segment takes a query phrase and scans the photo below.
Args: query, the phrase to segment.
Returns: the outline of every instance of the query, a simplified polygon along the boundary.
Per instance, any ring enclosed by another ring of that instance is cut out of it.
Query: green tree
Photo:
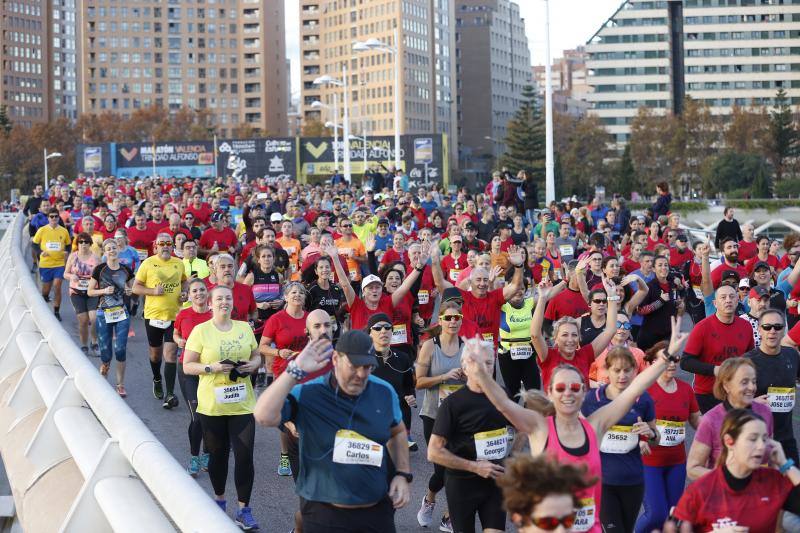
[[[504,140],[507,149],[500,159],[500,165],[507,167],[512,174],[524,169],[533,175],[539,182],[544,178],[545,155],[545,122],[537,101],[534,86],[527,86],[523,87],[522,95],[524,100],[521,106],[507,125],[507,134]]]
[[[770,188],[770,178],[769,173],[766,167],[765,161],[762,160],[756,171],[751,188],[751,198],[772,198],[772,194]]]
[[[3,105],[0,105],[0,131],[5,135],[9,134],[13,126],[13,124],[8,115],[7,110],[7,106]]]
[[[770,129],[770,120],[766,108],[762,107],[750,109],[734,106],[729,117],[723,133],[724,144],[726,148],[741,153],[751,153],[766,154],[766,147],[769,143]]]
[[[706,160],[701,171],[702,181],[702,189],[706,195],[711,196],[736,190],[749,190],[753,196],[757,193],[761,197],[769,197],[769,183],[767,177],[769,173],[766,160],[762,156],[755,154],[742,154],[730,150],[726,150],[716,157]]]
[[[651,108],[641,107],[631,123],[630,154],[637,175],[639,179],[637,188],[641,191],[653,191],[657,182],[666,181],[672,185],[672,190],[679,190],[677,184],[683,168],[684,142],[680,120],[670,113],[664,115],[655,113]]]
[[[700,184],[700,172],[705,161],[717,153],[722,133],[717,120],[712,114],[708,105],[690,97],[685,97],[683,110],[679,118],[680,128],[680,136],[676,141],[683,143],[682,150],[683,156],[680,160],[680,166],[681,178],[686,181],[690,189],[698,189]]]
[[[786,92],[782,88],[776,93],[775,105],[770,111],[770,135],[769,158],[775,170],[775,175],[778,182],[783,178],[789,159],[797,155],[800,138],[794,121]]]
[[[621,158],[617,166],[615,176],[611,183],[613,192],[620,194],[624,197],[629,198],[631,194],[635,189],[637,185],[637,178],[635,168],[632,161],[630,144],[626,144]]]
[[[557,123],[559,132],[554,141],[554,149],[557,145],[563,174],[563,189],[566,195],[593,196],[595,186],[606,183],[608,172],[605,162],[612,155],[608,146],[609,138],[598,117],[590,116],[579,118],[555,115],[558,119],[554,121],[554,130]]]

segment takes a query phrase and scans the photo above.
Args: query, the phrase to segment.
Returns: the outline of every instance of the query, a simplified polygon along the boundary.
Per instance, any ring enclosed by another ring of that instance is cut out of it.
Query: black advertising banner
[[[153,162],[155,157],[156,172],[163,177],[190,177],[194,178],[215,177],[216,171],[214,164],[213,141],[190,141],[188,142],[125,143],[112,143],[114,167],[117,177],[130,178],[149,176],[153,174]]]
[[[79,144],[76,149],[76,161],[77,171],[87,175],[92,174],[100,176],[106,176],[113,173],[110,147],[110,143],[100,143],[96,144]]]
[[[295,180],[297,176],[296,153],[296,139],[292,137],[283,137],[279,138],[255,139],[227,139],[219,141],[217,145],[218,161],[218,176],[232,176],[237,179],[261,177],[265,177],[269,183],[287,178]]]

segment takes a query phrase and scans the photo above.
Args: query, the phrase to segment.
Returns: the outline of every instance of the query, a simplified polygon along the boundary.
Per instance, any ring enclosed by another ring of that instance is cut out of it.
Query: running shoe
[[[451,520],[449,516],[443,516],[440,523],[439,527],[439,531],[446,533],[453,533],[453,530]]]
[[[100,356],[99,347],[98,343],[92,343],[90,347],[91,355],[94,357],[98,357]]]
[[[408,443],[408,447],[410,451],[418,451],[419,448],[417,443],[409,438]]]
[[[260,528],[258,524],[253,517],[250,507],[241,507],[238,512],[235,519],[235,523],[244,531],[250,531],[259,530]]]
[[[110,369],[110,363],[106,363],[105,362],[101,363],[99,371],[102,376],[107,376]]]
[[[43,295],[43,298],[45,302],[49,303],[51,300],[49,295]]]
[[[190,463],[187,469],[188,474],[195,478],[201,470],[201,464],[202,462],[199,456],[191,456]]]
[[[223,512],[223,513],[227,513],[226,504],[226,500],[215,500],[215,502],[220,508]]]
[[[153,378],[153,394],[155,398],[160,400],[164,398],[164,394],[163,387],[161,379],[157,379]]]
[[[278,471],[278,476],[291,476],[292,474],[291,466],[289,460],[288,455],[284,454],[280,454],[280,461]]]
[[[62,321],[62,319],[59,311],[54,311],[54,315],[56,319],[60,322]]]
[[[116,389],[120,397],[125,398],[127,397],[127,393],[125,387],[121,384],[116,385]]]
[[[417,519],[420,526],[424,527],[428,527],[433,521],[433,512],[435,508],[435,502],[429,502],[425,496],[423,496],[422,504],[417,514]]]
[[[81,346],[81,349],[84,354],[84,355],[88,356],[89,354],[89,350],[88,346]]]
[[[162,405],[163,409],[171,409],[179,405],[179,401],[174,394],[171,393],[166,396]]]
[[[204,453],[200,455],[201,465],[201,470],[206,472],[208,471],[209,459],[210,457],[208,453]]]

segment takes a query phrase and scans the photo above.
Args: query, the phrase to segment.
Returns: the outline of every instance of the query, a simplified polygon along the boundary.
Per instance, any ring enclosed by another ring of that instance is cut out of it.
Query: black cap
[[[497,230],[507,229],[508,230],[512,230],[511,225],[506,222],[500,222],[496,227]]]
[[[447,287],[442,293],[442,301],[443,303],[450,300],[459,300],[463,301],[463,296],[458,288],[454,287]]]
[[[681,233],[677,235],[676,240],[679,241],[688,242],[688,237],[686,234],[682,233]]]
[[[474,222],[470,221],[465,224],[464,229],[467,230],[477,231],[478,230],[477,226]]]
[[[737,282],[739,281],[741,276],[740,275],[737,271],[733,270],[725,270],[721,275],[721,281],[735,280]]]
[[[388,219],[384,218],[382,218],[378,220],[377,224],[378,226],[383,225],[389,225],[389,223]]]
[[[210,217],[211,222],[217,222],[223,220],[224,213],[221,211],[214,211],[216,212],[212,213],[211,218]]]
[[[335,347],[336,351],[347,356],[351,363],[355,366],[363,366],[367,365],[376,366],[378,364],[373,345],[372,339],[365,332],[358,330],[350,330],[341,335]]]
[[[388,322],[390,325],[392,322],[391,318],[385,313],[378,313],[371,316],[368,321],[368,328],[372,328],[376,324],[383,322]]]
[[[754,272],[761,268],[765,268],[770,271],[770,266],[767,262],[763,261],[759,261],[754,265],[753,269],[753,273]]]

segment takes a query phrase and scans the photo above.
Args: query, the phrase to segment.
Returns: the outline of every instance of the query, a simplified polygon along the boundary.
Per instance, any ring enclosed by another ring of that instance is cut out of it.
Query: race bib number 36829
[[[383,446],[365,437],[354,431],[342,429],[338,431],[335,436],[333,455],[333,462],[343,464],[370,466],[380,467],[383,459]]]

